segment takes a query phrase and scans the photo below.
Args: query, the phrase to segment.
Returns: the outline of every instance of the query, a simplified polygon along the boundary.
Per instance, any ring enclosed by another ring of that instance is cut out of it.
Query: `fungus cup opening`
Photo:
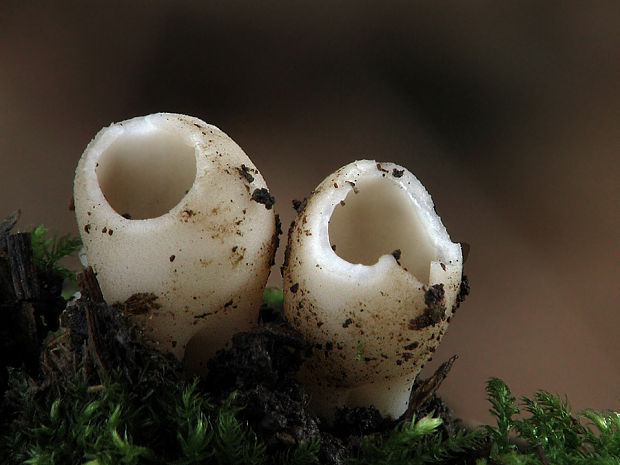
[[[375,264],[381,256],[400,250],[398,260],[402,266],[424,284],[428,284],[431,261],[436,260],[436,251],[429,234],[409,195],[398,183],[390,182],[383,178],[362,178],[357,182],[355,190],[351,189],[344,201],[336,206],[329,221],[329,234],[330,244],[339,257],[351,263],[370,266]]]
[[[117,213],[131,219],[144,219],[155,218],[165,214],[177,205],[192,187],[196,177],[196,166],[195,149],[191,143],[178,135],[158,128],[150,128],[142,133],[123,133],[108,147],[99,156],[96,172],[101,191],[109,204]]]

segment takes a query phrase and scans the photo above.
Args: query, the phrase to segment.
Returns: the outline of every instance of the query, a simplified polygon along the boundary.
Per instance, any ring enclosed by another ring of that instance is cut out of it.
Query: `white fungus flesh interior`
[[[163,215],[179,203],[192,186],[196,177],[196,162],[195,149],[189,140],[185,140],[181,134],[160,132],[153,129],[136,133],[124,133],[114,141],[100,157],[96,171],[101,189],[110,206],[120,214],[133,219],[142,219],[153,218]]]
[[[299,375],[311,394],[311,405],[318,414],[330,421],[337,407],[376,406],[383,415],[397,418],[406,410],[413,382],[447,330],[449,320],[456,306],[462,275],[462,258],[460,245],[452,242],[435,209],[430,195],[414,175],[401,166],[361,159],[346,165],[330,175],[315,189],[291,227],[283,269],[285,317],[313,346],[312,355],[304,362]]]
[[[410,272],[422,283],[428,284],[430,264],[435,258],[435,249],[410,197],[404,189],[396,183],[384,182],[382,177],[367,179],[361,179],[348,194],[343,202],[336,205],[329,222],[329,232],[330,242],[337,255],[352,264],[375,265],[381,256],[396,252],[403,267]]]

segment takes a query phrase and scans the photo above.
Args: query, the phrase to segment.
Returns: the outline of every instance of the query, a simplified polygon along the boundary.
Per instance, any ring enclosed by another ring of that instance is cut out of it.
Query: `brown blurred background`
[[[473,421],[488,420],[483,382],[492,375],[505,379],[516,395],[530,395],[539,388],[566,394],[575,408],[620,408],[619,178],[620,110],[620,3],[616,2],[427,2],[207,2],[155,1],[26,2],[0,1],[0,217],[21,207],[23,230],[41,222],[60,232],[76,231],[69,205],[74,167],[86,144],[100,128],[112,122],[159,111],[187,113],[219,126],[241,145],[266,177],[285,225],[293,219],[292,199],[305,197],[329,172],[361,157],[398,162],[413,171],[429,190],[453,239],[472,244],[466,268],[473,290],[452,324],[430,369],[456,352],[460,357],[440,392],[460,416]],[[270,284],[279,285],[279,270],[274,267]]]

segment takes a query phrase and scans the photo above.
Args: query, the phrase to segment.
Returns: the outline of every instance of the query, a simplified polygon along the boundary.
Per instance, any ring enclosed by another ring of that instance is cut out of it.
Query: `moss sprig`
[[[62,276],[63,278],[75,281],[76,277],[75,272],[60,264],[60,260],[77,252],[82,245],[81,239],[77,236],[70,234],[60,236],[56,235],[45,238],[48,232],[48,228],[42,224],[31,230],[31,240],[35,264],[41,272],[54,272]]]
[[[415,465],[443,463],[462,454],[476,450],[480,447],[486,434],[481,428],[470,431],[463,429],[452,435],[445,437],[436,429],[442,424],[441,418],[435,417],[430,414],[419,419],[413,418],[409,421],[402,422],[391,432],[387,435],[376,434],[368,436],[363,440],[358,457],[352,459],[349,463],[353,465],[380,464],[385,465],[401,465],[410,464]]]
[[[492,407],[490,411],[497,421],[497,426],[486,426],[494,440],[490,455],[491,462],[503,465],[527,465],[531,464],[556,465],[601,465],[620,464],[620,413],[609,410],[602,411],[586,410],[574,415],[567,400],[543,390],[538,391],[532,398],[522,397],[518,404],[505,383],[497,378],[491,378],[486,385]],[[529,415],[520,420],[514,417],[524,411]],[[520,441],[526,445],[519,448],[514,444]],[[488,462],[480,460],[481,465]]]

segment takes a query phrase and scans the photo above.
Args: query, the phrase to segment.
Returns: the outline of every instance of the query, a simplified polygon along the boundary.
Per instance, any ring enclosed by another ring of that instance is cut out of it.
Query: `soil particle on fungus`
[[[270,266],[275,265],[275,254],[279,247],[280,243],[280,237],[282,234],[282,225],[279,214],[275,214],[275,231],[271,241],[272,247],[272,257],[270,262]]]
[[[292,232],[295,226],[295,220],[293,220],[290,225],[288,231],[288,235],[289,241],[288,239],[287,245],[284,252],[284,258],[283,263],[280,268],[281,277],[282,276],[284,276],[284,269],[289,266],[290,256],[290,248],[291,242]]]
[[[254,177],[250,174],[248,167],[244,164],[242,164],[241,167],[238,167],[237,170],[242,177],[246,179],[250,184],[254,181]]]
[[[201,314],[199,314],[194,316],[194,319],[202,319],[214,313],[212,312],[205,312]]]
[[[354,193],[354,194],[358,194],[360,189],[356,188],[356,183],[349,181],[346,182],[351,186]]]
[[[428,289],[425,294],[425,301],[426,307],[422,315],[410,320],[408,326],[410,330],[418,330],[435,324],[446,318],[446,308],[444,302],[445,293],[443,284],[435,284]]]
[[[195,215],[195,212],[191,209],[186,209],[181,212],[181,215],[184,221],[186,222]]]
[[[470,293],[470,288],[468,276],[464,275],[462,277],[460,286],[459,291],[457,295],[456,302],[456,307],[457,309],[460,305]]]
[[[348,328],[353,322],[354,321],[350,318],[348,318],[343,322],[342,327],[344,328]]]
[[[395,168],[394,168],[392,172],[392,176],[399,178],[403,176],[404,172],[404,170],[399,170]]]
[[[420,344],[416,341],[413,342],[405,346],[404,347],[405,350],[412,350],[416,349],[419,345]]]
[[[297,213],[299,213],[306,207],[307,203],[307,198],[304,198],[302,201],[294,199],[292,202],[293,207]]]
[[[376,166],[378,170],[384,173],[388,173],[389,171],[383,168],[380,163],[377,163]]]
[[[275,203],[275,199],[269,192],[266,188],[258,188],[253,191],[251,199],[255,201],[264,205],[266,209],[271,209]]]
[[[290,291],[293,293],[296,293],[299,287],[299,285],[300,284],[296,283],[294,284],[290,287]]]
[[[174,254],[169,257],[169,261],[172,262],[175,260],[176,256]]]
[[[86,224],[84,227],[84,231],[88,234],[90,233],[91,226],[90,224]]]
[[[395,249],[391,254],[400,265],[399,261],[401,256],[401,250],[399,249]]]

